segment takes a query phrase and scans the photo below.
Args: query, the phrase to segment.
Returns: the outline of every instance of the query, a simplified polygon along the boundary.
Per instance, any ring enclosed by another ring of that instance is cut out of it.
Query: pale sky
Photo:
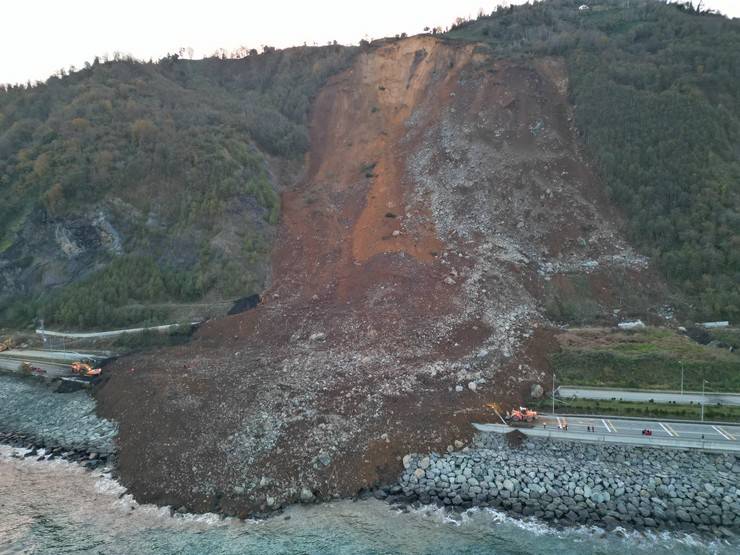
[[[373,39],[400,33],[417,34],[426,26],[448,26],[458,17],[475,17],[480,9],[489,14],[498,4],[524,4],[524,0],[261,0],[203,0],[196,2],[188,0],[1,0],[2,31],[0,35],[0,84],[43,80],[62,68],[79,67],[96,56],[121,52],[142,59],[159,58],[182,47],[193,47],[196,58],[211,54],[219,48],[231,50],[241,46],[258,49],[265,44],[281,48],[304,44],[323,44],[335,40],[342,44],[357,44],[362,38]],[[705,0],[703,5],[732,17],[740,17],[740,0]]]

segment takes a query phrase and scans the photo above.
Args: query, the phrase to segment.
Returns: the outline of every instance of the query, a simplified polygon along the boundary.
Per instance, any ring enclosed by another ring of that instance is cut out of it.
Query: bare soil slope
[[[108,372],[110,378],[98,393],[102,413],[120,422],[121,478],[139,499],[238,514],[271,509],[303,497],[346,495],[397,476],[403,453],[444,448],[471,435],[470,420],[491,417],[481,412],[485,401],[519,402],[533,382],[548,382],[547,354],[557,347],[543,307],[579,275],[604,314],[622,306],[625,296],[612,294],[616,288],[634,290],[646,283],[647,260],[632,253],[619,232],[619,216],[607,204],[601,186],[579,155],[566,99],[567,79],[563,65],[554,59],[528,64],[491,60],[480,47],[443,42],[427,36],[380,44],[360,54],[352,67],[329,81],[314,103],[310,147],[304,178],[284,194],[282,219],[273,259],[272,286],[257,309],[206,323],[190,344],[120,360]]]

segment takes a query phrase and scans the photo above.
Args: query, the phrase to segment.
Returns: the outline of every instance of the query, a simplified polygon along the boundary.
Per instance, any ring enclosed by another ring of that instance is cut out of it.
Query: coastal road
[[[114,330],[98,332],[60,332],[41,329],[35,329],[36,333],[42,336],[75,339],[86,339],[111,338],[123,335],[130,334],[148,332],[164,333],[178,328],[183,326],[183,324],[174,323],[165,325]],[[192,327],[200,325],[203,321],[196,321],[188,323]]]
[[[14,358],[4,356],[0,358],[0,370],[4,370],[17,373],[21,373],[20,369],[23,362],[27,361],[35,368],[42,370],[41,376],[51,378],[73,375],[70,365],[45,361],[38,361],[27,358]]]
[[[740,394],[706,392],[703,398],[700,392],[687,392],[682,393],[673,391],[617,390],[611,389],[568,386],[560,386],[558,390],[561,399],[566,400],[574,397],[584,399],[604,400],[619,399],[626,401],[647,402],[651,400],[656,403],[701,404],[704,397],[705,405],[740,405]]]
[[[649,419],[641,420],[623,419],[606,416],[602,417],[550,415],[539,414],[535,428],[561,433],[565,435],[571,432],[589,433],[588,428],[593,426],[594,433],[608,436],[612,435],[629,436],[644,438],[641,430],[648,429],[652,431],[652,438],[673,439],[677,441],[688,440],[729,442],[740,446],[740,425],[715,424],[688,422],[667,422]],[[563,429],[567,425],[567,432]]]

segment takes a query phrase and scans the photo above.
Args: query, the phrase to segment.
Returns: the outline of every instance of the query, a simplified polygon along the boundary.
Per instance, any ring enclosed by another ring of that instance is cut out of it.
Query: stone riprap
[[[560,525],[593,524],[610,529],[620,526],[627,528],[680,528],[729,535],[740,530],[740,460],[733,455],[722,455],[654,448],[641,448],[522,438],[518,446],[510,447],[505,436],[497,434],[480,434],[473,446],[463,451],[440,455],[407,455],[404,459],[405,469],[390,501],[415,502],[462,508],[477,506],[498,508],[523,517],[532,516]]]
[[[79,391],[68,393],[58,393],[40,380],[0,374],[0,430],[6,443],[59,448],[67,451],[83,453],[112,454],[115,450],[114,439],[117,432],[116,424],[95,415],[95,401],[86,391]]]

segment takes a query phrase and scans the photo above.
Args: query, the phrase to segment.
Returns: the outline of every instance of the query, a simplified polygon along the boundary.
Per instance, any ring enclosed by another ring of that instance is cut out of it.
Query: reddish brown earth
[[[109,378],[97,394],[101,413],[120,422],[120,470],[123,482],[141,500],[244,515],[296,501],[305,487],[321,498],[347,495],[397,477],[404,453],[445,449],[472,436],[471,421],[491,419],[482,406],[487,402],[517,403],[527,395],[532,382],[549,382],[547,355],[558,347],[544,305],[574,275],[585,275],[604,314],[620,306],[620,297],[608,292],[625,273],[635,277],[632,285],[647,281],[644,261],[632,253],[620,233],[620,217],[607,202],[602,187],[580,156],[566,99],[567,75],[559,60],[543,60],[529,64],[492,60],[476,45],[447,43],[428,36],[381,44],[360,54],[351,68],[329,80],[314,103],[311,124],[311,148],[301,180],[285,184],[280,232],[273,254],[272,284],[260,306],[250,312],[206,322],[188,345],[123,358],[107,369]]]

